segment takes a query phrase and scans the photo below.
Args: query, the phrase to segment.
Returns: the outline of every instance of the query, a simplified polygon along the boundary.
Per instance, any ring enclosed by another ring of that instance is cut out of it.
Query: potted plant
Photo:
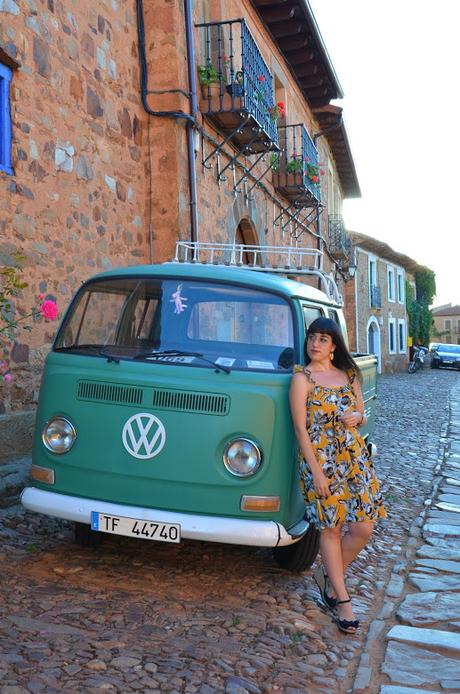
[[[279,154],[275,152],[271,152],[269,156],[269,165],[272,170],[272,171],[276,172],[279,170],[280,156]]]
[[[311,182],[315,184],[315,185],[319,183],[319,170],[318,166],[311,164],[307,164],[307,176]]]
[[[198,76],[201,87],[207,87],[212,84],[220,84],[221,76],[223,81],[225,81],[224,77],[212,63],[208,63],[204,65],[198,65]]]
[[[271,119],[276,122],[281,118],[284,118],[286,114],[284,102],[280,101],[273,105],[268,109],[268,113]]]
[[[295,174],[297,173],[301,173],[303,169],[302,162],[302,158],[294,155],[287,163],[286,167],[286,171],[289,173]]]

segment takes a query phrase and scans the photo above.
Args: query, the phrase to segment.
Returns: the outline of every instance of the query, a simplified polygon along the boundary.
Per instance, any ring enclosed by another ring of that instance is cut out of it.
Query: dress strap
[[[311,372],[308,368],[307,366],[299,365],[295,365],[294,368],[294,373],[302,373],[306,376],[308,381],[314,385],[316,385],[316,383],[312,377]]]

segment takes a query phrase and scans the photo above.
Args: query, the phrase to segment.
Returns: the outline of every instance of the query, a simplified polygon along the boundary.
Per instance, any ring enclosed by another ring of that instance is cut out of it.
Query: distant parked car
[[[455,367],[460,369],[460,345],[452,344],[440,344],[432,348],[431,357],[431,368],[450,367]]]

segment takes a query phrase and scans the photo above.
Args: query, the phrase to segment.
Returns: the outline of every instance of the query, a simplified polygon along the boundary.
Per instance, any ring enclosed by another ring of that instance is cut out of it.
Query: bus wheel
[[[281,568],[296,572],[301,572],[310,567],[313,563],[319,550],[319,533],[313,525],[310,525],[305,535],[297,542],[291,545],[273,548],[273,553],[274,559]]]
[[[93,531],[90,525],[78,522],[75,522],[74,527],[74,540],[77,545],[84,547],[95,547],[99,546],[103,539],[104,534],[99,532]]]

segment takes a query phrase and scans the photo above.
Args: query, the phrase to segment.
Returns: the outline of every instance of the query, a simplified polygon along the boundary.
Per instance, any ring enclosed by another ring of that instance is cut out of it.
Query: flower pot
[[[241,98],[244,94],[244,90],[243,85],[240,84],[236,82],[226,85],[226,90],[229,95],[235,98],[236,97]]]

